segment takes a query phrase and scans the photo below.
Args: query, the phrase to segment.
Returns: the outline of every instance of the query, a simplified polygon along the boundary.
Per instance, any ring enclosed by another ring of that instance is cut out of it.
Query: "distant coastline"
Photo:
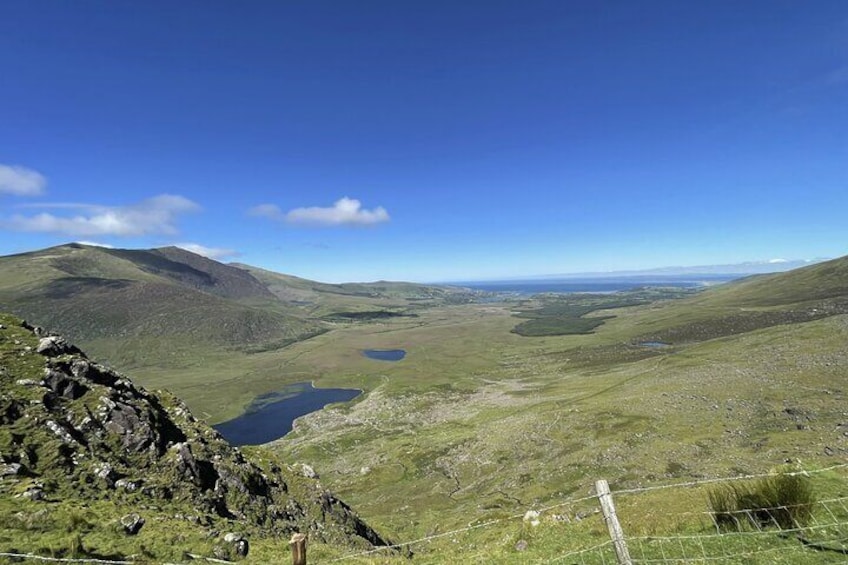
[[[635,276],[553,279],[528,279],[480,281],[456,281],[449,284],[482,291],[528,295],[542,293],[607,293],[625,291],[646,287],[694,288],[724,283],[745,276],[737,274],[700,274],[698,275]]]

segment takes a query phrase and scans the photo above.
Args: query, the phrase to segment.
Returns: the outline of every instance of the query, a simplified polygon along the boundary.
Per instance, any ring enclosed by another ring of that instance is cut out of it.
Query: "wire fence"
[[[793,505],[759,506],[717,511],[704,504],[704,488],[738,485],[778,476],[815,476],[848,469],[848,462],[819,469],[711,478],[610,491],[616,501],[630,555],[625,562],[617,552],[616,540],[606,537],[607,512],[598,509],[599,493],[565,499],[556,503],[505,516],[472,522],[466,526],[390,545],[349,553],[319,562],[328,562],[384,560],[412,552],[420,556],[417,560],[429,563],[559,563],[571,565],[594,565],[688,563],[848,563],[848,496],[833,496],[811,501],[808,518],[803,525],[783,526],[773,518],[778,512],[791,510]],[[135,562],[47,557],[26,553],[0,553],[0,557],[24,561],[125,565]],[[540,524],[538,539],[542,549],[537,551],[523,539],[514,545],[512,553],[502,551],[493,558],[492,538],[502,549],[506,542],[513,543],[512,534],[497,536],[499,532],[525,532],[530,540]],[[701,507],[687,506],[679,500],[670,505],[668,500],[683,499],[691,490],[698,493],[689,499],[700,501]],[[846,492],[845,476],[835,473],[829,480],[836,483],[835,492]],[[735,527],[727,528],[718,515],[727,523],[729,515]],[[211,558],[192,555],[194,559],[221,562]],[[489,537],[473,539],[482,532]]]
[[[705,488],[737,484],[775,477],[776,473],[761,473],[628,488],[611,491],[617,501],[625,503],[619,513],[625,526],[625,537],[631,553],[629,563],[761,563],[838,562],[848,562],[848,495],[813,501],[809,522],[802,527],[783,527],[779,524],[762,523],[757,517],[774,515],[777,511],[788,510],[789,506],[755,507],[729,511],[739,516],[737,529],[721,528],[715,512],[706,508],[671,511],[665,507],[654,511],[664,515],[664,522],[673,524],[667,531],[644,534],[645,505],[627,500],[643,495],[654,495],[667,491],[697,490],[702,496]],[[528,522],[528,515],[539,524],[545,520],[557,526],[547,528],[548,534],[569,540],[576,520],[563,520],[553,512],[566,508],[574,508],[598,501],[598,494],[590,496],[566,499],[555,504],[495,519],[381,548],[346,554],[331,561],[336,562],[354,560],[396,549],[429,552],[429,543],[446,538],[452,538],[461,545],[459,537],[477,530],[506,525],[510,522]],[[527,563],[563,563],[585,565],[621,563],[611,538],[582,547],[573,547],[533,560],[530,555],[505,556],[499,561]],[[483,547],[475,552],[466,547],[459,547],[456,553],[469,563],[492,561],[491,548]],[[801,469],[785,472],[779,475],[813,477],[821,474],[848,469],[846,463],[813,470]],[[451,554],[437,554],[446,548],[440,545],[426,562],[452,562]],[[597,531],[605,518],[596,510],[583,521],[592,523]]]

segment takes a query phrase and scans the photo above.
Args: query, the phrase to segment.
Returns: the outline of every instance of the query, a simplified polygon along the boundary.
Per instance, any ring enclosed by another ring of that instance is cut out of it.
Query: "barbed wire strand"
[[[612,492],[613,495],[634,494],[672,488],[677,488],[690,487],[723,482],[749,480],[772,477],[781,475],[788,476],[809,475],[823,473],[842,468],[848,468],[848,463],[830,466],[826,468],[814,470],[804,470],[776,473],[765,473],[745,475],[730,477],[721,477],[669,484],[618,490]]]
[[[848,467],[848,463],[833,465],[823,469],[791,471],[782,473],[764,473],[714,478],[652,486],[618,490],[610,493],[614,495],[633,494],[673,488],[681,488],[726,482],[758,479],[782,475],[792,476],[817,474]],[[436,539],[467,532],[473,530],[524,517],[527,512],[524,512],[507,517],[494,519],[481,523],[405,542],[382,546],[369,550],[352,553],[330,560],[331,563],[369,555],[388,550],[406,548]],[[598,498],[596,493],[582,498],[571,499],[552,505],[535,509],[539,513],[545,513],[557,508],[570,506]]]
[[[480,524],[473,524],[466,527],[424,537],[410,541],[389,545],[382,546],[366,551],[348,554],[332,560],[330,562],[336,562],[356,557],[368,555],[382,551],[393,549],[398,549],[415,545],[436,539],[458,534],[492,525],[525,517],[527,511],[502,518],[493,519]],[[554,509],[572,505],[596,499],[598,495],[591,495],[583,497],[569,500],[535,510],[541,514]]]

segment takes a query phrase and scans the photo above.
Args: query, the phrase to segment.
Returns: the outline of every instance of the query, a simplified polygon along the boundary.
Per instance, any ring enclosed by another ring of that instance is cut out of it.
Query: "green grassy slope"
[[[71,244],[37,252],[0,258],[0,307],[19,315],[30,318],[87,346],[94,345],[95,353],[106,352],[97,348],[100,342],[117,341],[121,346],[110,351],[109,361],[126,367],[140,348],[148,348],[151,340],[157,341],[163,363],[167,366],[169,354],[197,349],[267,347],[289,342],[322,330],[319,323],[275,309],[256,305],[273,306],[274,296],[258,281],[243,270],[227,266],[176,248],[152,250],[114,250]]]
[[[848,453],[844,408],[848,393],[848,316],[840,305],[846,300],[844,259],[789,273],[751,279],[685,298],[589,315],[616,315],[590,335],[523,337],[512,334],[514,305],[477,305],[431,310],[416,320],[396,320],[365,334],[361,328],[334,332],[332,341],[319,338],[306,347],[296,347],[286,358],[292,367],[338,385],[356,384],[370,393],[351,405],[317,412],[299,420],[294,432],[274,445],[280,453],[310,461],[372,521],[404,540],[514,515],[588,493],[595,479],[607,478],[617,489],[766,471],[790,459],[815,469],[844,461]],[[419,545],[421,561],[441,563],[445,554],[470,562],[521,562],[513,544],[529,534],[519,521],[453,537],[460,541]],[[705,493],[695,498],[668,495],[658,508],[636,504],[627,508],[627,530],[647,536],[690,528],[668,522],[664,517],[706,511]],[[366,346],[407,348],[407,358],[396,364],[381,364],[357,358],[357,349]],[[541,562],[556,556],[557,539],[537,535],[539,547],[531,556]],[[655,348],[638,344],[651,336],[678,336],[669,347]],[[829,487],[833,496],[844,492],[844,479]],[[816,562],[816,553],[796,562]]]
[[[361,312],[385,310],[401,311],[416,307],[430,305],[436,302],[460,302],[467,301],[475,294],[463,288],[417,284],[413,283],[382,281],[370,283],[354,283],[334,284],[322,283],[237,263],[232,265],[245,270],[259,280],[279,299],[288,304],[300,307],[304,311],[317,316],[322,316],[347,312]]]

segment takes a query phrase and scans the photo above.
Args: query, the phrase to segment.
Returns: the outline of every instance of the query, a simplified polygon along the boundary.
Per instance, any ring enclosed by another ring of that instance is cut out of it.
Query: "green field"
[[[428,540],[413,544],[414,562],[544,562],[609,541],[590,494],[596,479],[606,479],[618,491],[769,472],[789,460],[811,471],[843,463],[848,452],[848,426],[845,412],[848,364],[848,260],[842,259],[783,275],[757,277],[692,294],[661,291],[594,297],[539,296],[530,301],[476,303],[461,295],[386,285],[374,295],[361,287],[312,286],[298,278],[290,288],[283,275],[260,273],[275,295],[296,300],[286,306],[321,319],[323,332],[276,348],[193,347],[191,343],[145,333],[128,342],[113,336],[94,336],[79,344],[98,357],[106,357],[148,388],[166,388],[186,401],[196,415],[214,424],[236,416],[254,397],[296,382],[313,381],[316,386],[358,388],[366,392],[350,404],[334,406],[299,419],[292,433],[268,446],[281,460],[308,463],[320,473],[322,485],[336,493],[379,531],[394,540]],[[668,536],[695,535],[689,542],[673,541],[691,558],[739,554],[745,546],[761,548],[745,562],[768,563],[787,550],[786,563],[836,561],[838,554],[804,548],[799,540],[776,536],[723,538],[702,538],[710,532],[705,488],[659,490],[619,497],[624,530],[640,541],[644,559],[675,555],[661,540]],[[836,468],[815,477],[821,497],[839,500],[848,493],[844,468]],[[373,361],[360,354],[367,349],[406,349],[407,357],[399,362]],[[607,547],[577,556],[575,562],[612,562]],[[520,519],[527,510],[549,508],[536,528]],[[844,523],[833,531],[822,529],[808,533],[828,541],[844,537]],[[844,505],[816,510],[844,520]],[[344,548],[321,548],[319,555],[344,556]],[[361,560],[394,561],[394,557],[369,555]],[[651,340],[666,343],[665,347],[645,347]]]

